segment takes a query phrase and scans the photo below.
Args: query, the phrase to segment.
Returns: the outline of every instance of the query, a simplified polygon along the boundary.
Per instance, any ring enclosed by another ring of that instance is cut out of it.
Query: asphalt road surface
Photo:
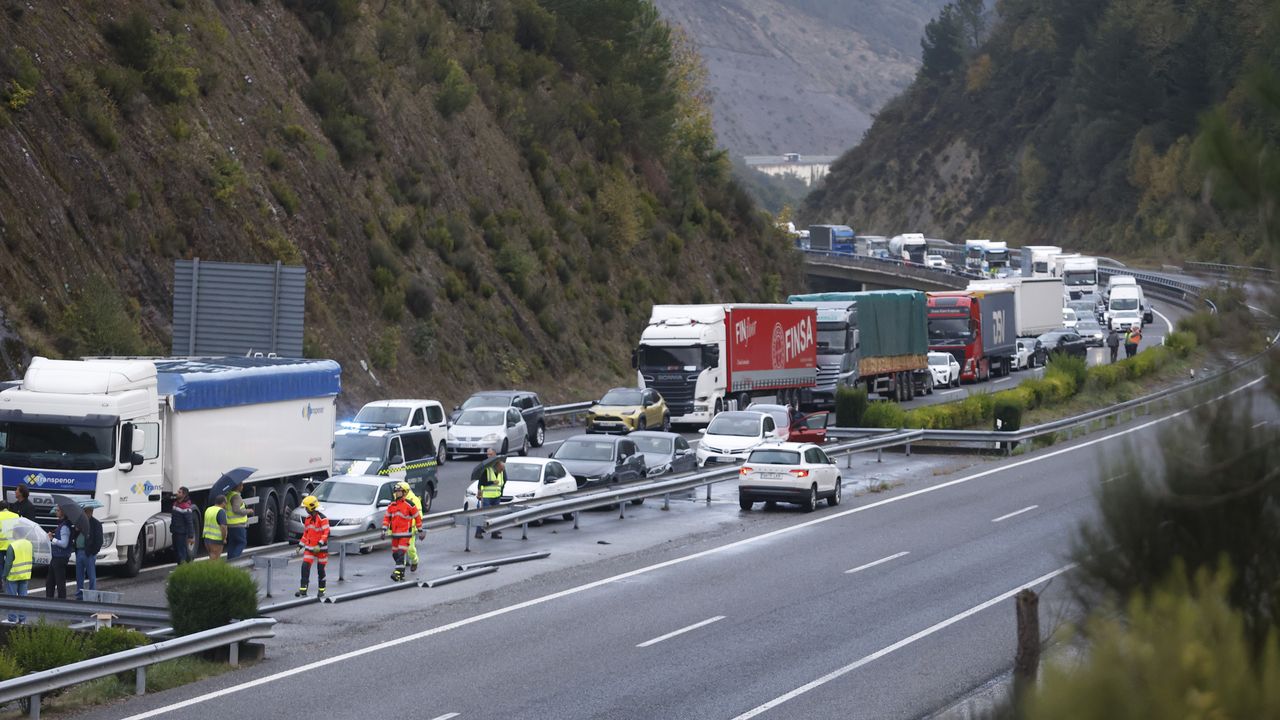
[[[252,668],[79,715],[86,718],[149,718],[293,717],[318,711],[333,717],[481,718],[486,717],[624,718],[913,718],[929,713],[1009,668],[1015,640],[1012,593],[1028,585],[1044,592],[1041,613],[1047,635],[1065,614],[1066,552],[1073,527],[1093,515],[1097,483],[1127,481],[1109,469],[1129,445],[1150,446],[1179,419],[1154,415],[1022,457],[910,472],[902,488],[848,498],[845,505],[806,514],[787,508],[741,513],[724,487],[712,503],[687,501],[665,514],[650,503],[623,522],[612,513],[588,513],[576,534],[564,522],[530,530],[532,540],[487,541],[472,557],[547,547],[561,560],[551,568],[530,563],[438,590],[410,589],[364,600],[284,611],[268,659]],[[462,554],[455,531],[432,549],[433,574]],[[1267,398],[1255,401],[1259,422],[1276,422],[1280,414]],[[861,455],[844,478],[851,484],[873,470]],[[1231,383],[1237,392],[1254,393],[1263,382],[1245,377]],[[366,557],[358,562],[388,570],[386,557]]]

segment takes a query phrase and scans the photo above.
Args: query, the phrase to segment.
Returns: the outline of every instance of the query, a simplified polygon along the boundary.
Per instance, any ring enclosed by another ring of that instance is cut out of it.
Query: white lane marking
[[[956,389],[949,390],[936,393],[936,394],[941,395],[946,395],[963,392],[963,389],[958,388]]]
[[[1268,424],[1270,420],[1263,420],[1252,425],[1252,430]]]
[[[997,384],[1001,383],[1006,382],[1012,379],[1011,377],[1005,377],[1003,378],[998,380],[992,381],[992,384]]]
[[[1033,510],[1038,508],[1038,505],[1033,505],[1024,508],[993,519],[991,522],[997,523],[1002,521]]]
[[[909,555],[909,551],[904,551],[845,571],[844,574],[853,574],[861,571],[896,559],[904,556]]]
[[[1125,476],[1124,474],[1120,474],[1108,478],[1103,480],[1103,484],[1112,482]]]
[[[1152,312],[1163,321],[1167,328],[1170,333],[1174,332],[1174,327],[1169,318],[1162,313],[1152,307]]]
[[[1037,586],[1058,576],[1074,567],[1074,563],[1053,571],[933,625],[906,638],[862,658],[733,718],[733,720],[748,720],[859,668],[972,616],[986,609],[1005,601],[1025,589]]]
[[[438,716],[432,720],[450,720],[461,715],[457,712],[452,713],[448,713],[444,715]]]
[[[637,644],[636,648],[645,648],[661,642],[722,620],[726,616],[715,616],[713,617],[647,641]]]
[[[301,674],[467,626],[623,581],[635,577],[739,548],[746,545],[786,535],[828,522],[930,493],[1090,447],[1158,425],[1186,414],[1189,410],[1184,410],[1091,440],[1012,463],[995,467],[967,476],[857,507],[680,557],[643,567],[493,610],[440,626],[329,657],[128,717],[121,720],[144,720]],[[1250,388],[1264,381],[1267,377],[1259,377],[1201,404],[1219,400]]]

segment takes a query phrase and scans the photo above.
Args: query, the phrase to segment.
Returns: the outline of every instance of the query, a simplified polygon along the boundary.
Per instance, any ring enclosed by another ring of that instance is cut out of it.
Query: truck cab
[[[992,242],[986,239],[970,239],[965,241],[965,268],[970,271],[975,272],[981,272],[984,268],[986,248]]]
[[[796,295],[788,298],[788,303],[815,308],[817,315],[817,359],[818,367],[816,384],[808,394],[806,406],[833,407],[837,390],[841,387],[851,387],[856,385],[858,380],[858,355],[859,341],[856,304],[853,300],[819,301],[807,300],[812,296]]]
[[[333,475],[366,475],[406,479],[414,486],[424,481],[430,497],[436,495],[438,463],[437,457],[438,447],[431,430],[397,428],[373,430],[344,428],[334,432],[334,446]],[[425,513],[431,501],[425,494],[422,498]]]
[[[342,423],[343,428],[372,430],[377,429],[412,428],[429,430],[437,443],[436,450],[437,460],[443,462],[446,456],[447,419],[443,404],[436,400],[400,399],[390,399],[370,402],[364,405],[352,421]]]
[[[1062,277],[1065,288],[1071,300],[1077,300],[1087,296],[1096,296],[1098,289],[1098,266],[1097,257],[1077,256],[1064,259],[1062,267]]]
[[[924,266],[928,247],[924,235],[920,233],[906,233],[891,238],[889,242],[889,250],[893,259]]]
[[[721,362],[725,340],[723,322],[714,322],[709,313],[698,313],[695,306],[668,313],[659,312],[662,306],[655,306],[650,323],[643,332],[633,360],[641,387],[654,388],[666,400],[672,423],[706,424],[726,407],[724,380],[726,374]]]
[[[1027,277],[1046,278],[1054,277],[1052,262],[1054,256],[1062,253],[1062,248],[1055,246],[1025,246],[1022,250],[1023,275]]]
[[[1010,262],[1010,255],[1005,241],[989,241],[984,250],[984,256],[983,271],[998,277],[1003,277],[1007,275]]]

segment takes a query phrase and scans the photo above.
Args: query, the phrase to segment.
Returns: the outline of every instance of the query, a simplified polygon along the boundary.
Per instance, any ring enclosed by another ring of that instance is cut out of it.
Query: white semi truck
[[[1061,276],[1071,300],[1076,300],[1086,296],[1096,296],[1098,291],[1098,261],[1096,257],[1085,256],[1067,257],[1063,262]]]
[[[1023,246],[1022,251],[1022,275],[1026,277],[1047,278],[1054,277],[1053,270],[1053,257],[1063,253],[1062,248],[1055,246]]]
[[[1062,326],[1063,281],[1056,278],[1027,278],[1012,277],[998,280],[980,280],[970,281],[967,290],[989,290],[1012,289],[1015,294],[1015,324],[1017,337],[1035,337]]]
[[[341,368],[333,361],[266,358],[52,360],[36,356],[19,385],[0,392],[0,471],[7,499],[19,483],[28,487],[42,524],[53,527],[54,493],[77,499],[95,499],[103,505],[94,516],[103,523],[103,547],[98,557],[99,565],[121,565],[126,575],[136,575],[147,556],[171,546],[169,507],[176,488],[186,486],[201,511],[208,506],[210,488],[225,471],[242,466],[257,468],[246,484],[245,496],[255,507],[256,522],[248,528],[251,541],[260,544],[284,538],[284,519],[313,483],[329,475]],[[197,517],[197,538],[202,519]]]

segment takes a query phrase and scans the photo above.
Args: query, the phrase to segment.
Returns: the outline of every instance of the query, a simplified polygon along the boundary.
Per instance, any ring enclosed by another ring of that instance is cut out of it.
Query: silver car
[[[529,445],[528,429],[519,409],[512,407],[479,407],[463,409],[457,419],[449,428],[447,440],[447,451],[450,459],[465,455],[485,455],[490,448],[500,455],[506,455],[514,448],[521,456],[528,455]]]
[[[343,475],[324,480],[312,493],[320,502],[320,509],[330,521],[330,536],[334,539],[346,537],[381,528],[382,520],[386,508],[392,502],[393,488],[403,479],[398,477],[357,475]],[[295,508],[287,519],[287,533],[291,540],[298,540],[303,532],[303,520],[307,511],[301,508]],[[410,478],[409,483],[421,498],[426,490],[425,483]]]

